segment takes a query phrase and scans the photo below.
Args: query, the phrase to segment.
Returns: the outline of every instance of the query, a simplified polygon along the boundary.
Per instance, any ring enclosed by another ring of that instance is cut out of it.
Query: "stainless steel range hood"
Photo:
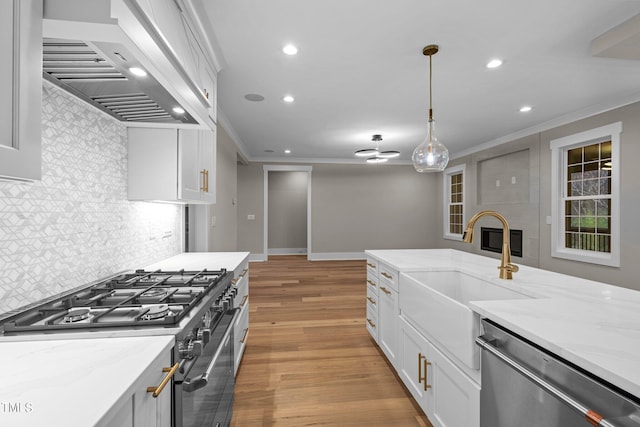
[[[83,41],[47,38],[43,40],[43,77],[49,81],[123,122],[142,123],[196,124],[198,123],[188,112],[178,113],[173,108],[185,109],[149,72],[144,76],[136,76],[130,69],[134,67],[144,69],[129,51],[122,45],[116,43]]]

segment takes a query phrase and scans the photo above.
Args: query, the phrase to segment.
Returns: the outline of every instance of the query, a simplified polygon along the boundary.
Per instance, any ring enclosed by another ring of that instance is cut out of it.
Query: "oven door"
[[[186,375],[185,380],[175,383],[175,427],[224,427],[229,426],[232,414],[234,384],[234,362],[233,327],[240,310],[236,309],[227,310],[211,335],[211,339]]]

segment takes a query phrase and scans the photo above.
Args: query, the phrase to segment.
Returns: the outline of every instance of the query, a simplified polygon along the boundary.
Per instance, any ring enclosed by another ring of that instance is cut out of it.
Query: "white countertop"
[[[251,254],[248,252],[191,252],[189,253],[183,253],[159,262],[150,265],[145,267],[146,270],[154,270],[158,269],[169,270],[177,270],[181,269],[190,270],[196,270],[205,268],[211,270],[218,270],[225,268],[229,271],[233,271]]]
[[[128,394],[136,381],[161,352],[168,351],[173,347],[174,336],[149,337],[13,342],[0,342],[0,364],[3,368],[0,383],[0,425],[15,427],[45,426],[50,427],[93,426]]]
[[[502,280],[498,278],[499,260],[455,250],[444,249],[440,250],[366,250],[367,255],[400,271],[458,270],[498,285],[507,287],[536,297],[532,299],[470,302],[470,307],[483,317],[491,319],[518,334],[534,342],[636,396],[640,397],[640,303],[640,292],[615,286],[520,265],[520,271],[513,274],[513,280]]]

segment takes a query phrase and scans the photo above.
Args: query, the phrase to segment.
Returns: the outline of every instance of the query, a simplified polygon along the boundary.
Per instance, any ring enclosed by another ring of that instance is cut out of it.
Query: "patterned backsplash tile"
[[[182,252],[183,232],[183,209],[179,205],[127,201],[127,160],[126,127],[120,123],[48,82],[43,81],[42,136],[42,180],[34,183],[0,181],[0,291],[0,309],[1,313],[124,270],[140,267]]]

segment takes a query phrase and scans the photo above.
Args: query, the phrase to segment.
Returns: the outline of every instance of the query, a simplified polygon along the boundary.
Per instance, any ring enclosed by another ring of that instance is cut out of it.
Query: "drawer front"
[[[383,264],[379,264],[379,282],[380,280],[379,287],[391,287],[393,290],[398,291],[398,272],[394,269],[390,268],[390,267]]]
[[[377,295],[378,293],[379,286],[378,285],[378,278],[370,275],[368,273],[367,278],[367,282],[366,280],[368,290]]]
[[[378,262],[375,260],[371,258],[367,258],[367,272],[368,276],[370,275],[374,277],[378,277]]]
[[[367,303],[367,307],[368,311],[370,309],[376,313],[377,313],[378,309],[378,297],[377,293],[373,293],[369,288],[367,291],[367,298],[366,296]]]
[[[366,322],[366,327],[370,334],[374,339],[377,342],[378,339],[377,310],[373,310],[367,305],[366,317],[365,324]]]

